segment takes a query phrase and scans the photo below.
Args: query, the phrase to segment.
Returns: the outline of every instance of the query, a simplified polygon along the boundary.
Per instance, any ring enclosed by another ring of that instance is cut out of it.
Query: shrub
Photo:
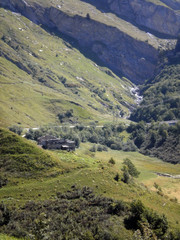
[[[68,118],[73,117],[73,109],[69,109],[71,110],[67,110],[65,114],[66,117]]]
[[[23,130],[23,128],[19,126],[14,125],[14,126],[9,127],[9,130],[19,135],[21,135],[21,134]]]
[[[114,165],[115,164],[115,160],[111,157],[109,161],[109,163]]]
[[[96,146],[97,145],[93,145],[89,150],[89,151],[94,152],[96,152],[97,151]]]
[[[128,139],[127,143],[124,144],[122,148],[124,152],[125,151],[134,151],[132,152],[137,151],[137,148],[133,141],[129,140]]]
[[[106,146],[105,146],[103,146],[103,151],[106,151],[107,153],[108,149]]]
[[[114,178],[114,180],[118,182],[120,177],[118,172]]]
[[[4,227],[0,229],[5,233],[26,239],[50,240],[65,239],[70,240],[70,239],[93,240],[115,240],[114,236],[115,232],[113,228],[117,226],[118,228],[118,224],[112,222],[110,218],[113,214],[119,216],[127,210],[122,202],[116,202],[109,198],[94,195],[93,191],[89,187],[84,187],[81,189],[76,188],[76,186],[72,186],[72,190],[62,193],[58,192],[56,199],[47,200],[39,202],[29,201],[21,208],[14,207],[10,212],[9,216],[7,209],[4,205],[0,204],[0,225]]]
[[[73,109],[69,109],[71,110],[68,110],[64,113],[60,113],[57,115],[61,123],[63,123],[63,122],[71,120],[72,117],[73,119]]]
[[[134,142],[137,147],[139,148],[145,140],[145,137],[143,132],[136,135],[138,136],[136,137]]]
[[[171,240],[179,240],[180,238],[180,230],[178,230],[174,232],[170,232],[168,235],[168,238],[166,239]]]
[[[0,205],[0,226],[7,225],[9,223],[10,219],[10,212],[8,208],[2,203]]]
[[[102,152],[103,151],[103,147],[100,145],[97,146],[97,151]]]
[[[79,148],[80,144],[80,139],[78,135],[74,136],[73,135],[73,139],[75,142],[76,147]]]
[[[167,231],[168,227],[168,223],[166,218],[165,215],[160,216],[155,212],[154,211],[147,208],[146,208],[140,200],[139,200],[131,202],[130,211],[131,213],[129,217],[125,219],[125,223],[127,228],[136,230],[139,229],[141,230],[141,233],[143,233],[143,227],[144,223],[147,223],[149,227],[148,228],[152,229],[156,236],[161,239],[165,234]]]
[[[120,124],[117,126],[117,132],[121,132],[125,130],[125,126],[123,124]],[[121,111],[122,112],[122,111]],[[122,114],[122,113],[121,114]]]
[[[125,212],[127,207],[126,206],[124,202],[122,201],[118,201],[116,202],[114,204],[114,202],[110,205],[108,209],[108,213],[116,215],[123,215],[121,214]]]
[[[157,190],[159,187],[159,185],[155,182],[154,181],[154,186]]]
[[[121,144],[119,143],[115,143],[111,144],[110,148],[114,150],[121,150],[122,148]]]
[[[90,19],[90,15],[91,14],[87,13],[86,17],[89,21]]]
[[[126,158],[123,163],[123,164],[127,166],[127,170],[130,175],[134,177],[138,177],[140,173],[136,168],[135,166],[130,159]]]
[[[122,169],[123,173],[123,178],[122,176],[121,181],[123,181],[123,182],[128,184],[130,181],[130,176],[128,172],[127,167],[124,166]]]
[[[8,181],[7,178],[4,177],[0,175],[0,188],[1,188],[6,185],[7,185]]]
[[[98,135],[95,133],[92,135],[91,136],[89,140],[90,142],[94,143],[98,143],[99,141]]]
[[[169,200],[175,203],[178,203],[178,199],[175,197],[176,198],[172,198]]]

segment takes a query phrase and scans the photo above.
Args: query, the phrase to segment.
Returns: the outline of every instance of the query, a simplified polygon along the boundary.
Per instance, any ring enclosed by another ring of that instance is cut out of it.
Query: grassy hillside
[[[0,197],[1,201],[0,210],[4,217],[1,223],[1,231],[19,237],[23,237],[31,235],[36,236],[41,236],[40,239],[50,238],[51,233],[51,239],[55,239],[64,231],[70,240],[74,236],[79,236],[79,232],[82,232],[83,236],[87,234],[87,226],[85,222],[90,224],[89,231],[95,239],[104,239],[105,233],[113,237],[110,239],[132,239],[133,231],[128,229],[125,219],[129,219],[133,214],[130,203],[132,199],[140,200],[143,204],[144,217],[151,213],[154,219],[163,219],[162,214],[166,215],[169,225],[169,231],[176,231],[179,227],[179,218],[180,212],[179,203],[179,179],[167,178],[155,174],[157,173],[168,173],[174,175],[179,174],[179,165],[174,166],[154,158],[146,157],[139,153],[118,151],[108,149],[108,152],[92,152],[88,150],[93,146],[90,143],[82,144],[76,152],[46,151],[39,148],[34,144],[6,130],[1,129],[0,134],[0,140],[1,186]],[[128,183],[123,182],[123,163],[126,158],[130,159],[140,173],[139,178],[130,177]],[[67,209],[65,216],[60,220],[66,225],[56,225],[63,209]],[[72,232],[72,227],[76,230],[79,226],[81,230]],[[114,159],[114,165],[109,161],[110,157]],[[149,208],[153,209],[157,214],[152,213]],[[81,222],[80,226],[76,224],[77,220]],[[95,225],[98,225],[98,231],[95,230]],[[94,193],[88,188],[84,188],[84,186],[90,187]],[[153,228],[151,230],[156,231],[158,230]],[[116,177],[118,173],[118,180]],[[67,223],[64,222],[69,219]]]
[[[69,109],[74,109],[74,121],[85,121],[98,120],[103,118],[111,121],[114,109],[128,114],[128,106],[134,103],[133,97],[130,93],[131,84],[126,78],[120,79],[106,68],[97,65],[81,54],[75,42],[68,40],[68,41],[49,33],[22,16],[0,8],[1,27],[0,42],[1,62],[0,66],[1,76],[0,80],[1,86],[0,90],[1,98],[0,106],[1,112],[1,120],[0,124],[6,126],[17,123],[23,126],[38,126],[42,124],[53,123],[59,123],[57,115]]]
[[[0,109],[1,113],[0,120],[0,126],[9,126],[15,124],[34,127],[50,123],[59,124],[58,114],[62,114],[67,110],[74,109],[73,122],[89,122],[93,120],[100,121],[112,121],[114,113],[118,114],[122,113],[127,116],[131,107],[134,102],[134,98],[130,93],[131,83],[125,78],[120,79],[108,69],[102,66],[98,59],[99,66],[93,62],[94,56],[87,52],[85,57],[81,52],[77,43],[71,39],[53,32],[46,31],[40,26],[36,25],[24,17],[17,13],[13,13],[4,9],[0,9],[1,26],[0,41],[0,70],[1,74],[0,81],[1,85],[0,92],[1,96]],[[29,0],[29,2],[37,2],[46,6],[53,6],[62,10],[69,14],[86,16],[87,12],[94,19],[107,25],[113,26],[133,37],[161,49],[166,45],[171,45],[168,40],[164,40],[153,37],[147,33],[140,30],[138,28],[110,13],[103,13],[90,4],[80,1],[69,0],[62,3],[61,1],[39,1]]]
[[[0,194],[1,200],[10,208],[11,213],[11,207],[16,206],[10,221],[9,225],[5,228],[7,233],[10,232],[16,236],[24,236],[28,231],[34,234],[37,234],[36,230],[38,226],[43,229],[43,235],[41,239],[43,239],[51,233],[47,230],[47,226],[53,222],[51,225],[52,240],[56,236],[54,230],[58,221],[58,215],[64,208],[67,209],[65,216],[69,219],[66,225],[59,224],[56,234],[60,234],[59,230],[63,228],[69,238],[71,228],[76,221],[83,221],[79,227],[83,229],[82,233],[85,234],[86,225],[84,225],[84,216],[91,222],[89,230],[93,232],[95,221],[99,227],[105,224],[103,220],[99,226],[99,220],[97,220],[105,217],[108,224],[103,229],[112,234],[118,237],[114,239],[132,239],[132,231],[126,229],[123,220],[128,214],[123,206],[128,206],[132,199],[141,200],[145,206],[154,210],[161,217],[163,213],[167,217],[170,230],[176,231],[179,227],[179,217],[180,213],[179,202],[179,179],[166,178],[155,174],[155,172],[168,173],[175,175],[179,173],[179,165],[174,166],[160,161],[154,158],[146,157],[138,153],[126,152],[110,150],[107,152],[98,152],[94,154],[88,150],[93,145],[85,143],[81,145],[80,149],[74,153],[70,153],[54,151],[53,154],[71,167],[70,171],[60,175],[42,176],[37,180],[11,177],[8,184],[1,189]],[[141,173],[137,180],[132,180],[128,184],[121,181],[123,162],[125,158],[129,158]],[[110,202],[115,207],[119,200],[121,204],[119,215],[117,212],[112,215],[105,215]],[[95,198],[91,193],[90,202],[88,195],[82,190],[84,186],[90,187],[95,192]],[[16,218],[18,223],[12,231],[11,225]],[[108,163],[111,157],[115,159],[115,164]],[[120,177],[118,182],[114,178],[118,172]],[[21,220],[21,216],[26,216],[28,211],[29,218],[25,217]],[[28,226],[30,226],[29,230],[27,229],[27,222],[29,222]],[[45,223],[42,225],[36,225],[41,222]],[[74,236],[79,233],[73,231]],[[66,221],[62,217],[61,222]],[[82,210],[78,210],[80,205]],[[153,186],[157,185],[158,189]],[[90,212],[93,220],[89,215]],[[123,201],[125,205],[121,205]],[[81,216],[81,220],[77,217]],[[109,226],[113,226],[112,230]],[[77,216],[76,210],[79,214]],[[100,229],[98,228],[98,235]],[[26,205],[22,208],[25,203]]]
[[[1,167],[0,173],[3,178],[11,176],[27,177],[29,176],[34,177],[38,174],[44,175],[45,171],[47,175],[49,170],[51,170],[51,172],[56,171],[62,172],[64,168],[61,161],[55,157],[49,152],[46,152],[38,147],[36,144],[30,142],[15,134],[4,129],[0,129],[0,169]]]
[[[2,240],[30,239],[52,240],[61,239],[71,240],[75,238],[81,240],[132,240],[147,239],[147,235],[155,240],[159,239],[178,240],[180,225],[180,181],[179,177],[180,165],[163,162],[156,158],[145,156],[138,152],[127,152],[137,150],[132,140],[139,146],[140,141],[145,154],[148,146],[153,142],[154,156],[160,150],[168,159],[178,153],[179,142],[178,138],[179,126],[169,128],[165,127],[147,126],[141,131],[138,127],[128,132],[126,123],[115,126],[106,124],[104,128],[92,124],[101,125],[107,122],[116,122],[120,114],[126,117],[135,100],[130,90],[135,86],[127,79],[118,77],[108,69],[97,59],[98,65],[93,62],[94,57],[89,53],[84,56],[76,42],[66,36],[59,35],[33,23],[19,14],[0,8],[1,25],[0,30],[0,126],[6,126],[17,125],[21,127],[35,127],[44,126],[26,134],[31,141],[23,138],[0,127],[0,232],[7,235],[0,234]],[[166,120],[179,118],[179,87],[178,82],[179,64],[171,62],[171,65],[165,67],[160,74],[143,88],[144,96],[142,106],[133,116],[136,121]],[[91,5],[79,0],[56,1],[38,0],[27,0],[31,2],[52,5],[66,12],[85,16],[89,13],[90,17],[109,25],[117,27],[136,38],[157,47],[167,41],[157,39],[110,13],[103,13]],[[37,146],[33,140],[37,140],[38,136],[43,135],[47,132],[58,137],[63,137],[81,142],[80,146],[75,152],[53,151],[44,150]],[[123,162],[129,159],[140,174],[137,178],[130,174],[128,166]],[[69,122],[67,126],[81,123],[74,128],[66,127],[59,128],[53,126]],[[160,5],[161,1],[152,0]],[[99,150],[94,152],[94,147]],[[167,155],[164,151],[168,149]],[[147,111],[143,110],[148,106]],[[178,147],[173,151],[174,146]]]

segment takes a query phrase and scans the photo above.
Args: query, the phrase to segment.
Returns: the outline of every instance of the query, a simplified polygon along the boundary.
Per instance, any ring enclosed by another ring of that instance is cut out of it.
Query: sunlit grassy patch
[[[26,127],[37,127],[42,125],[51,123],[56,125],[60,123],[57,115],[68,109],[73,109],[75,119],[80,122],[101,121],[103,116],[104,121],[111,121],[113,117],[110,108],[114,106],[119,105],[128,115],[128,109],[114,97],[113,93],[121,94],[124,101],[129,102],[130,104],[134,103],[134,99],[129,90],[132,85],[130,81],[121,79],[115,75],[109,76],[107,68],[97,65],[78,50],[78,46],[73,41],[62,39],[60,36],[52,35],[39,26],[34,24],[24,17],[6,10],[0,9],[1,27],[1,50],[4,54],[0,59],[1,81],[1,86],[0,90],[1,98],[0,106],[1,112],[0,125],[7,126],[14,124],[19,124]],[[104,96],[108,99],[102,99],[101,95],[105,88]]]
[[[22,239],[18,238],[17,238],[10,236],[2,234],[0,234],[0,239],[3,240],[24,240],[21,238]]]

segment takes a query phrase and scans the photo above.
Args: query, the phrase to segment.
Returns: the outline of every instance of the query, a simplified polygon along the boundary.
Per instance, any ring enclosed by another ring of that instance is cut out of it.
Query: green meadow
[[[25,168],[20,170],[12,171],[12,167],[3,171],[3,176],[8,178],[8,184],[0,189],[0,199],[9,206],[21,206],[28,201],[36,201],[50,199],[55,199],[58,192],[65,192],[71,189],[72,185],[79,187],[87,186],[93,189],[96,194],[112,198],[116,200],[123,200],[128,203],[134,199],[139,199],[148,207],[154,209],[157,213],[166,215],[171,229],[177,229],[180,227],[179,186],[180,179],[174,179],[157,176],[154,172],[168,173],[174,175],[179,173],[180,166],[168,164],[157,159],[145,156],[137,152],[127,152],[111,150],[109,148],[108,152],[97,152],[95,153],[88,151],[92,144],[88,143],[81,144],[79,149],[74,152],[50,151],[40,149],[34,144],[30,143],[31,151],[36,152],[40,151],[43,156],[50,155],[50,160],[55,163],[52,166],[48,165],[46,161],[42,161],[39,170],[36,164],[31,166],[31,171]],[[139,178],[135,178],[128,184],[121,182],[123,161],[125,158],[129,158],[140,172]],[[22,145],[29,142],[18,136],[12,148],[18,148],[18,139]],[[10,143],[11,139],[7,132],[1,131],[1,140],[3,132],[4,140],[8,138]],[[14,159],[13,152],[8,155],[13,167]],[[156,182],[162,190],[160,194],[154,186]],[[120,176],[119,181],[113,180],[118,172]],[[108,163],[111,157],[115,160],[115,164]],[[19,160],[23,156],[23,152],[20,152]],[[0,159],[2,164],[4,153]],[[1,152],[5,149],[1,147]],[[33,175],[30,174],[32,171]]]

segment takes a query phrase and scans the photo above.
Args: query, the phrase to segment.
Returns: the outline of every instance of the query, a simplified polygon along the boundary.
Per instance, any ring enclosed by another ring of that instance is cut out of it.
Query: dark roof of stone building
[[[66,139],[62,139],[54,137],[54,136],[47,135],[45,136],[39,137],[38,140],[39,143],[44,142],[51,143],[49,144],[54,143],[70,144],[75,144],[75,141],[70,140]]]
[[[53,139],[58,139],[55,137],[50,135],[46,135],[41,137],[40,138],[39,136],[38,141],[43,141]]]

